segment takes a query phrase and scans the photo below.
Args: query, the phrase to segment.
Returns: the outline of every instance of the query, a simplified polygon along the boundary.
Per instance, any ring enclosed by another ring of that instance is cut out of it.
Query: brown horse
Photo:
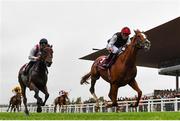
[[[58,97],[54,100],[54,106],[55,104],[54,108],[54,112],[58,111],[57,110],[57,105],[58,105],[60,109],[61,107],[62,109],[63,105],[67,105],[69,100],[68,96],[68,92],[65,92],[64,95],[62,95]],[[68,101],[67,102],[67,100],[68,100]]]
[[[151,45],[150,43],[151,42],[147,40],[146,35],[138,30],[135,31],[135,35],[132,38],[131,43],[126,46],[126,50],[117,57],[116,62],[112,65],[110,69],[104,69],[106,70],[99,68],[100,61],[105,57],[103,56],[102,56],[96,59],[91,68],[91,71],[87,74],[82,77],[81,84],[85,83],[89,83],[87,81],[90,77],[91,79],[91,84],[90,91],[96,101],[97,105],[98,108],[99,106],[98,99],[95,93],[95,88],[94,88],[96,81],[97,80],[101,77],[110,84],[110,90],[108,95],[112,102],[112,105],[108,105],[111,106],[118,106],[117,101],[117,97],[118,89],[119,87],[127,85],[127,84],[131,86],[138,94],[137,102],[131,106],[137,107],[142,94],[142,92],[139,87],[135,79],[137,73],[136,62],[136,56],[139,50],[144,48],[149,50]]]
[[[48,72],[47,67],[50,67],[52,63],[53,53],[52,46],[48,46],[41,50],[41,52],[40,59],[36,62],[30,70],[29,70],[27,78],[26,79],[23,73],[25,66],[24,66],[20,69],[18,77],[19,81],[22,91],[23,101],[25,108],[25,114],[28,115],[29,115],[29,112],[27,108],[26,88],[27,86],[31,91],[32,89],[35,93],[34,97],[37,99],[37,112],[42,112],[42,110],[41,106],[44,106],[49,96],[49,95],[46,84],[47,84],[47,76]],[[45,99],[43,103],[42,98],[39,97],[39,91],[43,92],[45,95]]]
[[[18,113],[20,111],[21,103],[21,96],[22,96],[20,92],[18,92],[18,93],[10,98],[9,105],[7,111],[8,113],[9,110],[9,108],[11,113],[14,108],[14,112],[15,112],[17,108]],[[11,110],[10,108],[11,107]]]

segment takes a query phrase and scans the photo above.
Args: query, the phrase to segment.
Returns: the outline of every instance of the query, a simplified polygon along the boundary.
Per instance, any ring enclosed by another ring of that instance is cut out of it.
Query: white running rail
[[[150,112],[161,111],[159,112],[168,111],[180,111],[180,98],[167,98],[165,99],[157,99],[141,100],[138,107],[136,108],[130,107],[131,104],[135,102],[136,101],[118,101],[119,109],[118,111],[123,112]],[[80,104],[66,105],[62,107],[57,107],[57,114],[58,112],[65,113],[86,113],[95,112],[95,103],[90,103],[88,104]],[[100,103],[100,106],[99,111],[102,112],[114,112],[118,110],[114,107],[110,108],[106,108],[104,103]],[[54,112],[54,105],[51,105],[47,106],[43,106],[42,108],[42,112]],[[28,108],[30,112],[36,112],[36,106],[29,106]],[[7,107],[0,107],[0,112],[5,112],[7,111]],[[21,108],[21,111],[25,110],[24,109],[23,105]],[[112,102],[108,102],[108,104],[110,103]]]

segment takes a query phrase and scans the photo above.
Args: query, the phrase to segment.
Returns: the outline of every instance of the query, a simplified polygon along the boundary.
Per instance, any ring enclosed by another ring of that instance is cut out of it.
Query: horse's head
[[[49,44],[48,46],[42,49],[41,51],[41,55],[40,60],[46,61],[45,62],[48,67],[50,67],[51,66],[53,57],[53,52],[52,45],[50,46]]]
[[[67,97],[68,97],[69,92],[68,94],[68,92],[64,92],[64,96]]]
[[[142,49],[143,48],[147,50],[149,50],[151,46],[151,44],[149,40],[147,38],[144,32],[142,32],[137,29],[138,30],[134,30],[135,34],[133,38],[134,39],[135,47],[139,48],[137,49]]]
[[[22,94],[23,93],[19,92],[15,95],[20,98],[21,98]]]

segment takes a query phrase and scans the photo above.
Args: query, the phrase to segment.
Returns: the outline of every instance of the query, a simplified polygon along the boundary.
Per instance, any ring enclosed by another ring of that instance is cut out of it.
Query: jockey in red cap
[[[108,68],[114,63],[117,55],[122,52],[124,48],[122,47],[125,45],[130,42],[130,40],[129,36],[131,33],[130,29],[127,27],[125,27],[121,29],[121,32],[118,32],[113,35],[111,39],[108,40],[108,43],[106,49],[111,53],[108,56],[108,57],[103,65],[103,67]]]

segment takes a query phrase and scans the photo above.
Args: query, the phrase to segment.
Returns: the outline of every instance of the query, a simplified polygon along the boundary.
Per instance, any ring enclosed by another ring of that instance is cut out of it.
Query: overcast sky
[[[40,38],[48,38],[49,43],[53,45],[54,53],[53,63],[49,70],[49,79],[47,84],[50,96],[47,102],[49,104],[53,103],[54,98],[58,96],[59,90],[64,89],[70,92],[70,99],[80,97],[84,100],[92,97],[89,91],[90,85],[80,85],[80,80],[83,75],[90,71],[92,61],[81,60],[77,59],[93,52],[92,48],[97,48],[101,49],[105,47],[108,39],[116,32],[121,30],[122,27],[129,26],[132,30],[137,28],[144,31],[148,30],[173,19],[180,16],[180,0],[1,0],[0,11],[1,9],[0,18],[1,26],[0,35],[1,36],[0,43],[0,104],[4,104],[8,103],[9,99],[13,94],[11,90],[14,86],[18,84],[17,77],[20,67],[25,63],[29,62],[28,56],[32,47],[39,42]],[[158,75],[158,70],[150,68],[138,67],[138,73],[136,79],[144,94],[152,93],[154,89],[175,89],[175,77],[173,77]],[[109,84],[101,79],[96,84],[96,90],[97,96],[104,96],[108,101]],[[128,96],[128,97],[136,95],[136,92],[128,86],[119,88],[118,97],[123,96]],[[27,93],[28,102],[34,102],[37,101],[33,98],[34,92],[30,92],[28,88]],[[133,31],[131,36],[134,35]]]

